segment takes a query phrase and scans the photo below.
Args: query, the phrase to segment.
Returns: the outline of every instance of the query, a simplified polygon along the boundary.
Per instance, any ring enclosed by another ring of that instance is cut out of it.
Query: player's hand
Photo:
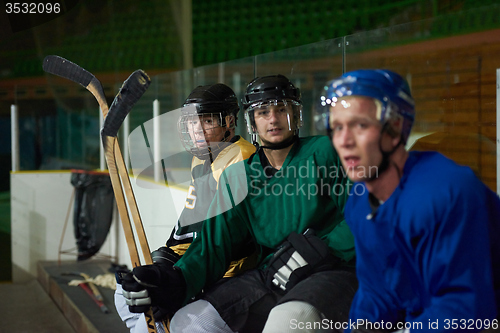
[[[129,307],[130,312],[135,313],[142,313],[146,312],[150,309],[151,305],[151,299],[149,295],[148,290],[143,286],[138,283],[134,278],[132,272],[125,273],[127,274],[122,274],[121,279],[123,297],[126,299],[126,303]]]
[[[267,284],[269,287],[274,286],[286,291],[294,287],[297,283],[316,272],[332,269],[339,263],[340,259],[334,256],[325,242],[318,237],[309,232],[305,234],[298,234],[294,232],[289,235],[287,239],[280,247],[270,261],[267,270]]]
[[[151,254],[154,263],[161,263],[167,265],[172,266],[182,257],[179,255],[170,248],[165,246],[162,246]],[[157,306],[153,306],[152,309],[154,318],[156,322],[162,321],[167,318],[171,318],[174,313],[170,309]]]
[[[132,272],[123,277],[122,285],[123,289],[123,293],[130,311],[134,313],[146,312],[150,306],[156,306],[163,309],[162,311],[174,313],[182,306],[186,291],[186,284],[182,272],[178,268],[158,262],[151,265],[139,266],[134,268]]]

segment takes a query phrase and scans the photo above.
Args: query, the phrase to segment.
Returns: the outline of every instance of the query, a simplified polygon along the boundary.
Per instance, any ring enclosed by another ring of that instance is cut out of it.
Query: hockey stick
[[[64,272],[60,274],[64,276],[67,275],[73,275],[85,278],[78,284],[85,292],[86,292],[99,307],[103,313],[108,313],[110,312],[104,303],[104,300],[101,293],[100,293],[95,284],[91,281],[90,276],[84,273],[76,272]]]
[[[105,119],[103,127],[101,131],[101,137],[110,174],[113,188],[117,187],[121,190],[121,185],[123,185],[127,195],[127,199],[133,218],[143,254],[146,264],[153,264],[151,254],[133,191],[131,185],[129,175],[119,147],[117,136],[118,131],[127,115],[135,104],[141,97],[148,88],[151,81],[147,74],[141,70],[137,70],[124,82],[113,102]],[[152,310],[150,309],[145,314],[148,330],[156,330]],[[162,322],[165,332],[169,332],[169,321]],[[127,213],[126,207],[122,207],[125,215]]]
[[[90,288],[94,294],[97,300],[103,301],[103,299],[102,295],[95,284],[92,282],[90,282],[90,281],[90,277],[88,274],[81,272],[83,273],[79,273],[85,280],[89,281],[89,282],[87,282]]]
[[[129,199],[129,206],[132,212],[146,264],[152,263],[151,256],[138,210],[124,161],[115,136],[114,144],[109,147],[113,152],[113,158],[107,162],[115,167],[113,176],[110,168],[110,175],[123,228],[132,263],[134,267],[139,266],[140,262],[138,251],[130,221],[120,180],[116,171],[116,166],[115,161],[118,160],[118,164],[124,183],[125,191]],[[94,75],[77,65],[61,57],[53,55],[50,55],[44,58],[43,67],[44,71],[66,78],[83,86],[92,93],[98,102],[103,114],[105,120],[109,110],[101,83]],[[145,315],[149,332],[156,332],[156,328],[153,322],[152,310],[149,310]]]
[[[127,169],[120,150],[117,138],[117,133],[127,115],[133,106],[140,98],[149,86],[150,80],[146,73],[141,70],[137,70],[126,80],[112,103],[107,117],[105,118],[103,127],[101,131],[101,137],[109,170],[112,171],[110,164],[111,163],[121,178],[120,184],[124,186],[125,191],[140,244],[143,256],[145,260],[146,264],[152,264],[151,254],[136,201],[131,185]],[[113,154],[108,156],[108,152]]]
[[[87,293],[100,309],[103,313],[107,313],[111,312],[109,310],[103,302],[102,300],[98,299],[94,293],[93,293],[92,289],[88,283],[80,283],[79,286],[80,287]]]
[[[81,85],[91,92],[98,102],[103,114],[103,118],[106,120],[109,110],[101,83],[94,75],[76,64],[59,56],[50,55],[45,57],[43,65],[44,71],[66,78]],[[119,167],[118,170],[122,179],[125,193],[129,202],[129,206],[137,233],[143,255],[147,265],[152,263],[149,247],[133,192],[128,175],[123,157],[118,145],[115,151],[116,159]],[[134,234],[126,234],[127,242],[129,245],[129,250],[134,246],[136,250],[132,252],[137,252],[137,246],[129,237]],[[122,86],[122,89],[137,89],[137,84],[128,83],[128,87]],[[132,263],[135,267],[139,265],[139,259],[132,259]],[[111,105],[118,103],[120,91]],[[141,97],[145,90],[132,102],[134,103]],[[118,120],[118,130],[124,118]],[[144,73],[148,80],[149,87],[149,77]],[[132,74],[127,81],[131,79]]]

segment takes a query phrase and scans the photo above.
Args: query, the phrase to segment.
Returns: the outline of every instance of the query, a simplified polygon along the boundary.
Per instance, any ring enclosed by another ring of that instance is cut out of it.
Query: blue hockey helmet
[[[345,73],[338,78],[328,82],[325,87],[320,102],[322,106],[328,106],[340,99],[349,96],[361,96],[374,98],[380,102],[380,108],[377,113],[377,118],[383,126],[391,119],[399,117],[403,119],[401,134],[402,143],[405,144],[408,138],[414,121],[415,115],[414,100],[411,94],[408,83],[398,74],[389,70],[377,69],[362,69]]]

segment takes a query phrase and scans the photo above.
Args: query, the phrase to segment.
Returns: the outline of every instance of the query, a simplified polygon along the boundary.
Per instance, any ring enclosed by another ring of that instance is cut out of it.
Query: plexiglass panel
[[[441,20],[432,20],[356,34],[345,38],[345,57],[346,71],[364,68],[384,68],[396,71],[405,77],[409,83],[416,103],[416,120],[407,147],[411,150],[429,150],[438,151],[459,163],[470,166],[479,178],[496,192],[496,89],[495,73],[500,64],[492,50],[482,49],[466,38],[455,37],[444,41],[440,40],[419,41],[423,30],[442,25]],[[472,43],[473,52],[464,43]]]
[[[177,109],[196,86],[221,82],[231,86],[240,101],[247,85],[254,77],[281,73],[288,77],[301,89],[304,108],[304,125],[300,130],[302,136],[324,134],[324,114],[318,112],[319,94],[327,81],[347,71],[362,68],[387,68],[402,74],[409,82],[416,101],[417,118],[407,149],[420,149],[437,150],[460,163],[469,165],[490,188],[496,190],[496,70],[500,65],[498,58],[500,47],[490,41],[495,38],[495,30],[472,34],[438,39],[440,31],[449,31],[453,26],[449,16],[369,31],[294,48],[192,69],[153,76],[150,88],[133,109],[129,117],[129,132],[153,118],[154,100],[160,114]],[[21,146],[21,170],[34,169],[54,169],[72,167],[99,168],[99,113],[97,104],[92,94],[73,82],[56,80],[51,77],[49,81],[57,111],[46,117],[37,109],[37,118],[23,102],[22,88],[18,91]],[[172,123],[161,131],[162,144],[174,147],[177,133],[176,124]],[[236,133],[249,140],[242,112],[240,111]],[[109,105],[119,87],[117,82],[114,87],[105,86]],[[42,128],[42,136],[33,131],[35,122]],[[127,133],[119,132],[123,145]],[[50,105],[39,105],[40,108],[55,108]]]
[[[287,76],[301,91],[303,106],[303,114],[304,124],[300,131],[301,136],[325,134],[324,117],[323,113],[318,112],[317,107],[319,100],[320,93],[328,79],[342,74],[343,38],[330,40],[321,42],[261,55],[255,56],[255,68],[256,76],[260,76],[280,74]]]

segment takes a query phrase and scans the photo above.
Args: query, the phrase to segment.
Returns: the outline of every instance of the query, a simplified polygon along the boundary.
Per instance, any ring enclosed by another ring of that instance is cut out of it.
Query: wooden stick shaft
[[[92,80],[86,87],[86,89],[90,91],[93,94],[97,101],[101,109],[101,111],[103,115],[103,119],[105,119],[108,113],[109,109],[108,105],[106,101],[105,96],[102,96],[99,91],[102,89],[102,85],[101,87],[97,86],[100,85],[100,82],[96,80]]]
[[[115,161],[120,175],[129,206],[132,215],[138,238],[143,254],[145,264],[151,264],[153,263],[149,246],[138,208],[134,193],[131,184],[129,176],[119,145],[118,140],[115,140],[114,145]],[[169,320],[167,319],[166,321],[162,322],[165,332],[169,332]],[[149,325],[148,317],[146,317],[147,323]],[[153,312],[150,309],[149,312]]]
[[[153,262],[151,257],[151,253],[143,225],[138,208],[135,196],[132,188],[128,172],[122,155],[119,146],[118,140],[115,140],[115,147],[114,151],[115,155],[115,159],[127,200],[137,234],[137,236],[142,252],[146,264],[152,264]]]
[[[105,136],[103,142],[105,151],[105,155],[114,192],[122,225],[126,239],[133,267],[140,266],[140,260],[134,236],[132,227],[128,213],[125,198],[116,165],[115,154],[115,149],[119,150],[119,146],[117,144],[117,138]],[[152,333],[156,333],[156,326],[151,308],[145,313],[146,323],[148,328],[148,332]],[[147,254],[151,257],[150,253]]]

